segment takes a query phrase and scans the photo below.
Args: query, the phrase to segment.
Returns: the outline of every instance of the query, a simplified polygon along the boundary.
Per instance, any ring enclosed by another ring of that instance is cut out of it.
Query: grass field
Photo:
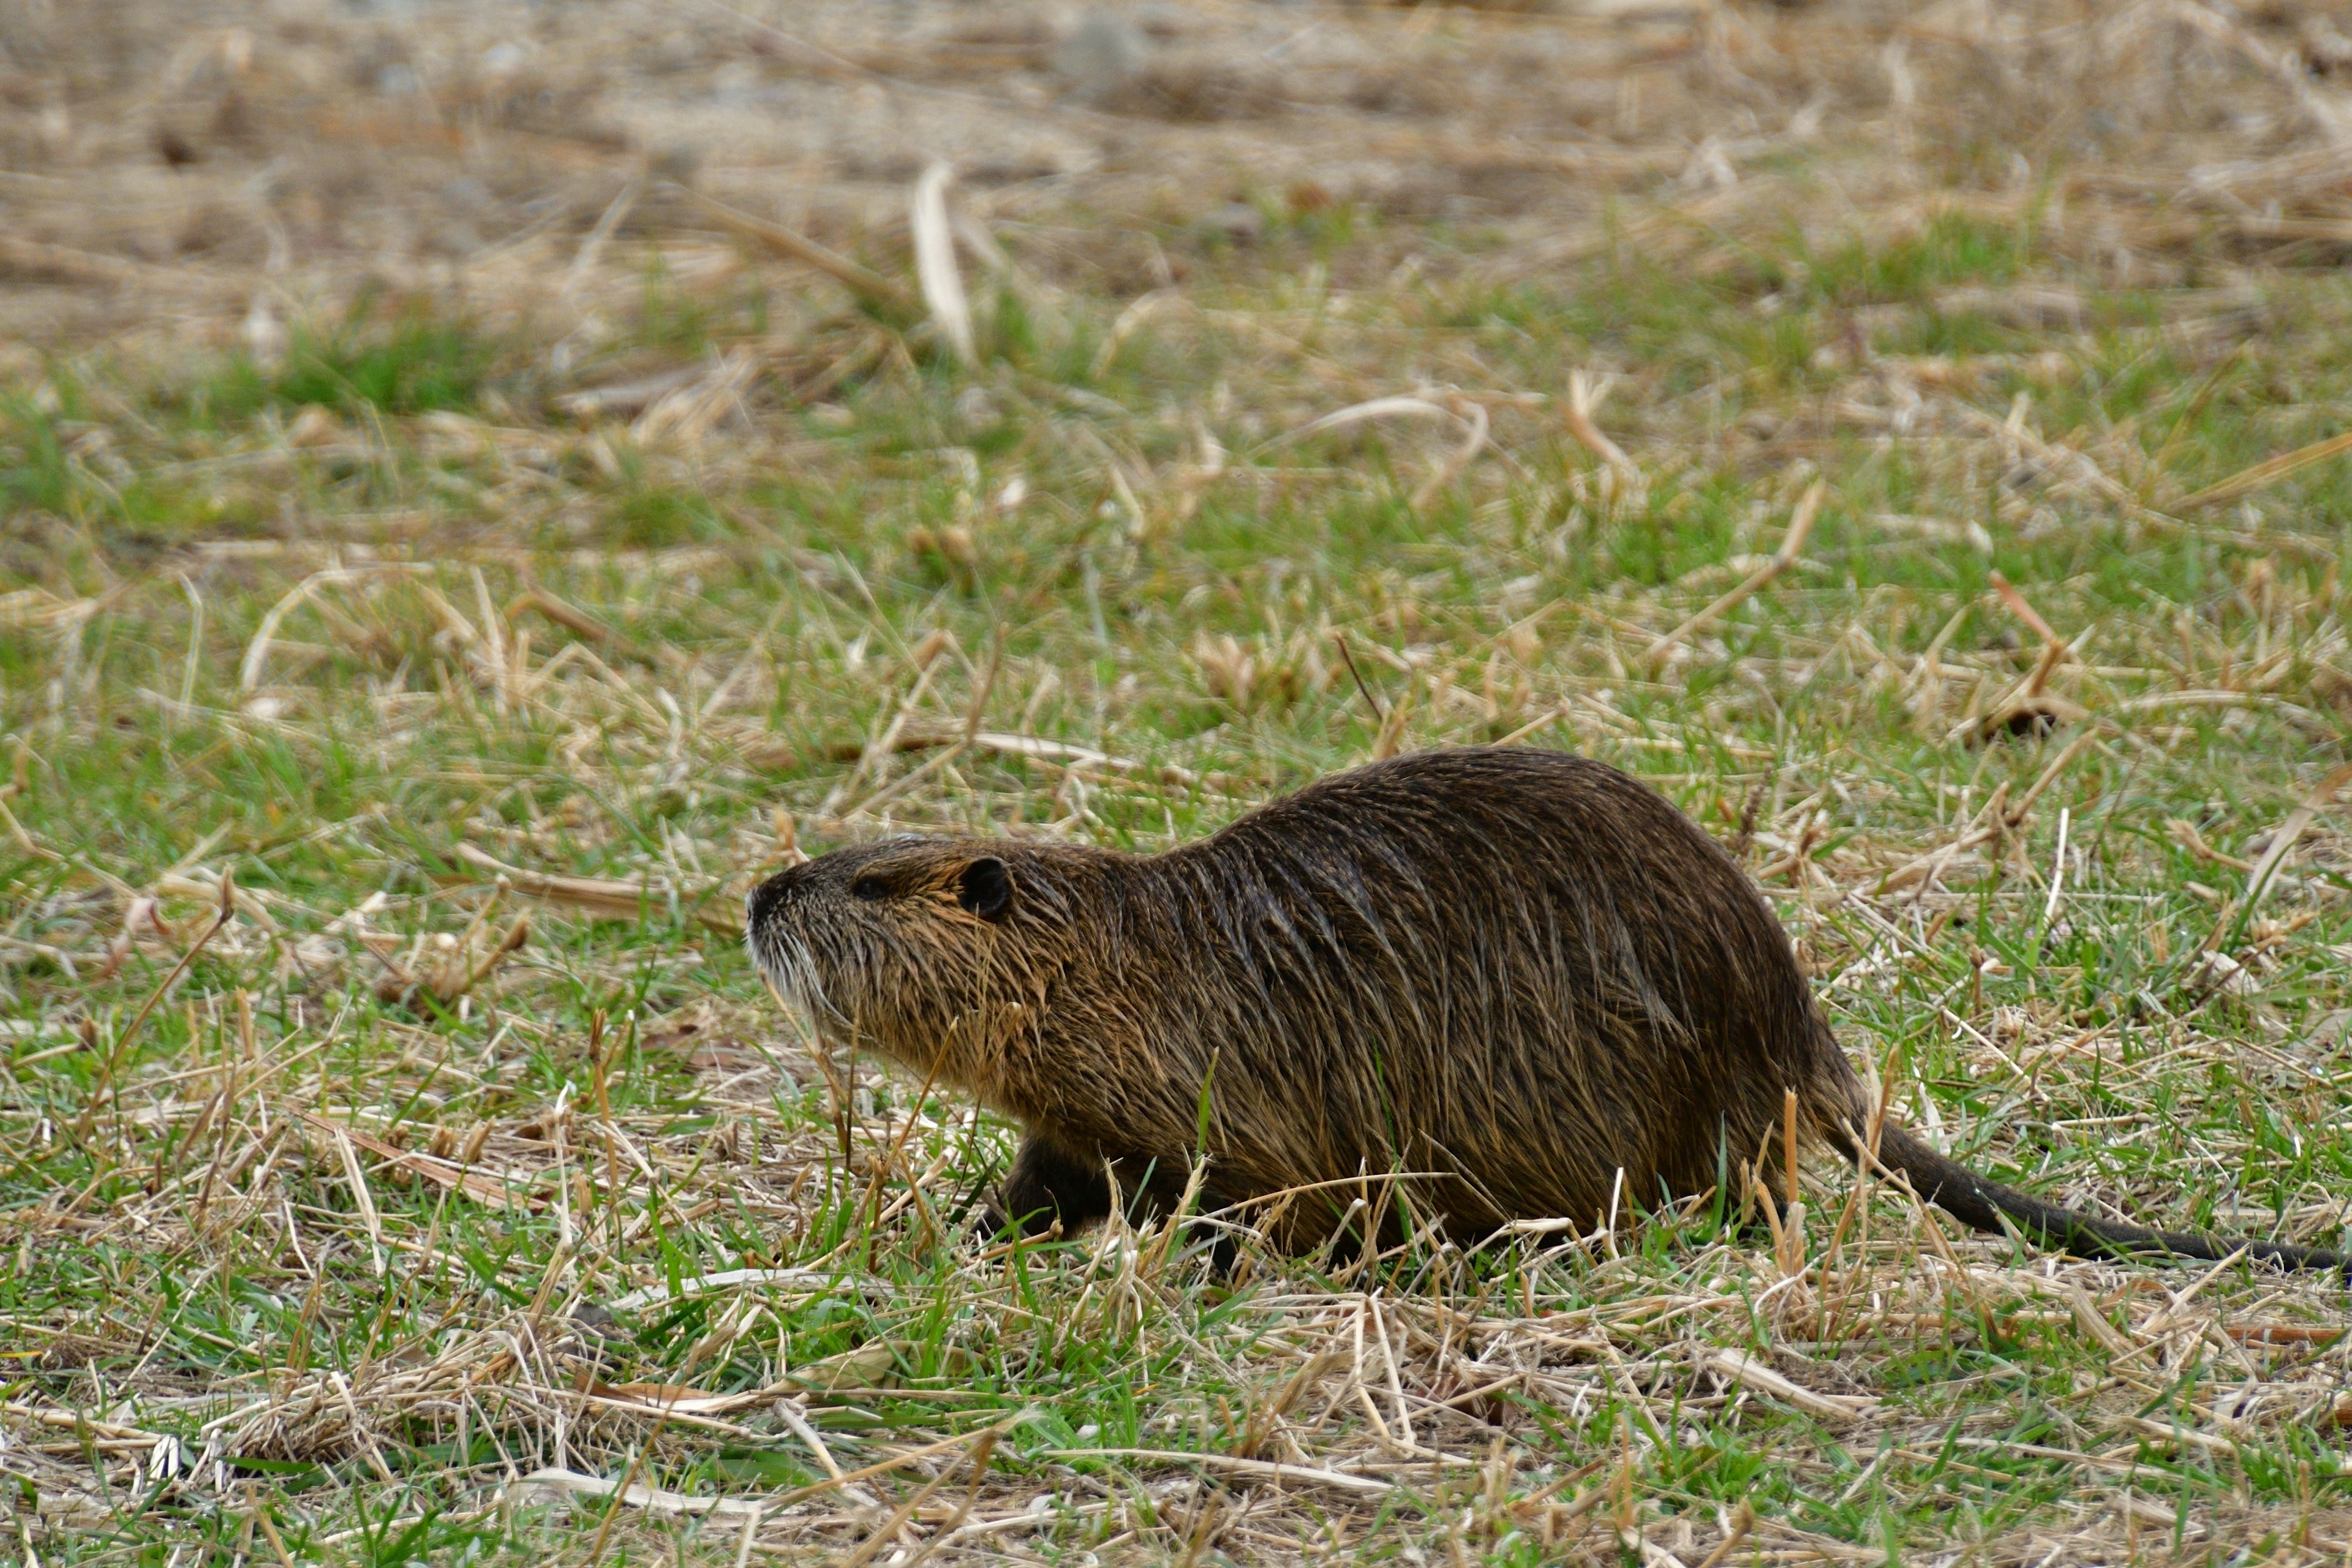
[[[2352,690],[2340,559],[2352,534],[2352,121],[2326,13],[2147,6],[1467,11],[1215,5],[1119,21],[940,4],[770,11],[219,8],[185,34],[124,3],[119,49],[57,7],[8,13],[0,460],[0,1561],[169,1564],[663,1561],[1539,1563],[2339,1562],[2352,1547],[2352,1416],[2341,1280],[2038,1258],[1811,1161],[1800,1233],[1759,1237],[1738,1187],[1675,1210],[1591,1215],[1483,1253],[1428,1236],[1367,1264],[1245,1253],[1219,1281],[1189,1231],[988,1247],[968,1227],[1013,1131],[867,1059],[835,1059],[767,995],[740,948],[741,895],[797,854],[934,827],[1156,850],[1369,756],[1475,741],[1577,749],[1645,776],[1739,853],[1776,903],[1847,1047],[1903,1119],[1987,1173],[2107,1215],[2336,1246],[2352,1200],[2352,838],[2343,811]],[[937,204],[917,197],[929,146],[958,161]]]

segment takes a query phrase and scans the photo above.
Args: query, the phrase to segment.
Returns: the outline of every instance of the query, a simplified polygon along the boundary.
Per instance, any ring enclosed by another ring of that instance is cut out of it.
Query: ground
[[[971,1226],[1013,1130],[869,1058],[825,1050],[764,991],[740,947],[741,895],[773,867],[892,830],[949,828],[1155,851],[1369,756],[1470,741],[1574,748],[1642,774],[1726,841],[1772,898],[1847,1049],[1898,1117],[1982,1171],[2102,1215],[2336,1246],[2352,1186],[2345,546],[2352,532],[2352,38],[2319,5],[1792,4],[990,5],[964,4],[13,4],[0,24],[0,1557],[56,1563],[608,1561],[1628,1563],[2319,1563],[2352,1543],[2340,1279],[2046,1258],[1959,1228],[1823,1155],[1804,1163],[1802,1227],[1773,1237],[1741,1171],[1702,1202],[1567,1217],[1482,1250],[1426,1235],[1378,1259],[1244,1254],[1221,1279],[1196,1229],[992,1247]]]

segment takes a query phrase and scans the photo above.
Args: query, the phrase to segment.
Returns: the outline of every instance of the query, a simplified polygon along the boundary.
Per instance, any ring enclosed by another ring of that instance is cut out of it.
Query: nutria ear
[[[981,857],[968,863],[961,874],[958,900],[963,908],[991,921],[1001,920],[1012,906],[1013,888],[1004,862],[992,857]]]

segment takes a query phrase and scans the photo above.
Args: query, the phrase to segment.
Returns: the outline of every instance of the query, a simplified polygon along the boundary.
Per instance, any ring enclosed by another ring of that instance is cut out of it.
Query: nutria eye
[[[851,891],[856,898],[867,901],[878,900],[887,896],[887,889],[886,881],[878,876],[868,875],[858,878],[852,885]]]

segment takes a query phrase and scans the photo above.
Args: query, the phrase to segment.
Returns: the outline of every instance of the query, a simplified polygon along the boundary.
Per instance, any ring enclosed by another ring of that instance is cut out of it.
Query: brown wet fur
[[[1605,763],[1534,748],[1469,748],[1411,754],[1339,773],[1245,816],[1206,839],[1154,856],[1010,841],[900,838],[835,852],[775,876],[751,896],[748,942],[761,969],[833,1038],[870,1047],[1018,1121],[1025,1132],[1000,1209],[1034,1230],[1101,1218],[1115,1190],[1165,1205],[1204,1149],[1207,1208],[1338,1182],[1275,1206],[1276,1240],[1307,1247],[1378,1210],[1391,1237],[1407,1213],[1472,1242],[1518,1218],[1584,1222],[1707,1191],[1766,1144],[1795,1089],[1802,1136],[1853,1156],[1872,1110],[1762,896],[1722,847],[1654,790]],[[1973,1226],[2087,1253],[2222,1258],[2241,1244],[2092,1220],[1975,1176],[1890,1121],[1878,1157],[1926,1197]],[[2335,1255],[2253,1241],[2251,1255],[2285,1266],[2339,1268]],[[1397,1173],[1395,1202],[1379,1198],[1380,1178]]]

